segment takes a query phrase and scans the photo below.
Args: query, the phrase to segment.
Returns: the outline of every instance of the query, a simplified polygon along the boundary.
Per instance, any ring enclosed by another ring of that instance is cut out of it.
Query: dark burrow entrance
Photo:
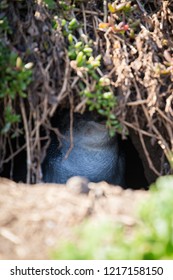
[[[128,139],[123,141],[121,141],[121,144],[125,153],[126,163],[125,179],[127,188],[135,189],[139,189],[143,188],[144,189],[148,189],[148,185],[149,185],[146,179],[142,162],[137,151],[132,143],[131,139],[128,136]]]
[[[148,185],[144,172],[144,170],[142,162],[136,150],[129,137],[127,138],[129,139],[122,141],[120,138],[120,145],[121,145],[124,152],[126,164],[125,173],[126,188],[137,189],[147,189]],[[12,163],[5,164],[3,167],[3,170],[1,171],[0,176],[12,179],[17,182],[25,182],[26,178],[26,152],[22,152],[16,156],[13,161],[13,165]]]

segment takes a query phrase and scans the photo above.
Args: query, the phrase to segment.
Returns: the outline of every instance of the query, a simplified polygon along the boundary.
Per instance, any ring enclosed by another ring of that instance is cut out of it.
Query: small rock
[[[88,179],[84,177],[75,176],[68,179],[68,180],[66,184],[67,188],[74,192],[74,193],[79,194],[83,193],[88,194],[90,190],[88,186],[89,182],[89,180]]]

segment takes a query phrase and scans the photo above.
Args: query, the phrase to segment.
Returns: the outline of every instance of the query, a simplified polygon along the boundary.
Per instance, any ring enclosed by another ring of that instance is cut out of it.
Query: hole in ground
[[[125,140],[121,141],[120,145],[122,145],[122,149],[124,150],[125,154],[126,165],[125,176],[126,184],[126,188],[137,189],[142,189],[140,188],[147,189],[148,189],[148,183],[145,176],[144,171],[143,165],[141,160],[137,151],[132,143],[131,139],[128,136],[127,140]]]
[[[125,174],[126,188],[137,189],[142,189],[140,188],[147,189],[148,187],[148,183],[144,174],[144,170],[143,166],[142,161],[139,156],[138,153],[129,137],[128,136],[127,140],[121,140],[120,138],[120,145],[121,145],[123,150],[124,150],[126,165]],[[12,164],[10,161],[9,163],[4,165],[2,172],[0,172],[0,176],[12,179],[17,182],[26,182],[26,153],[27,152],[23,151],[17,155],[14,159],[13,163],[13,167],[12,169]],[[10,155],[9,149],[7,147],[8,153]],[[23,140],[20,144],[22,143],[23,145]],[[13,176],[11,177],[12,172]],[[12,171],[13,168],[13,173]]]

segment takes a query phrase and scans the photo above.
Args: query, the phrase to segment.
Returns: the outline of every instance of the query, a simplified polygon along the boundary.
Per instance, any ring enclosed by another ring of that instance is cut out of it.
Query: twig
[[[156,169],[153,164],[147,149],[145,143],[143,136],[140,130],[138,132],[140,140],[141,143],[145,154],[147,160],[149,165],[150,169],[153,170],[154,173],[158,176],[162,175],[156,170]],[[135,113],[135,119],[138,125],[139,125],[138,118],[138,117]]]
[[[140,10],[146,15],[147,15],[147,11],[145,10],[143,6],[139,0],[136,0],[137,3]]]
[[[107,5],[107,0],[104,0],[103,3],[104,19],[102,20],[105,22],[107,22],[108,12],[107,8],[108,4]]]
[[[74,108],[73,101],[73,97],[71,96],[69,96],[70,104],[70,146],[64,158],[66,160],[71,152],[74,146],[73,139],[73,120],[74,122],[73,115],[73,106]]]
[[[13,154],[12,154],[7,158],[4,160],[3,159],[3,163],[7,163],[11,160],[18,154],[23,150],[26,148],[26,144],[24,144],[24,145],[17,150],[18,151],[13,152]]]
[[[164,145],[167,150],[169,150],[169,148],[166,142],[163,138],[161,134],[159,132],[155,125],[152,122],[152,129],[156,134],[156,136],[157,134],[160,141],[160,144],[162,144],[162,147]],[[151,127],[151,119],[149,115],[147,110],[146,109],[143,104],[141,105],[142,107],[148,123],[148,125],[149,123]],[[135,86],[137,93],[140,99],[142,99],[140,91],[135,80],[135,77],[133,81],[133,82]],[[161,148],[163,149],[163,147]]]
[[[105,14],[100,11],[98,12],[90,10],[85,10],[85,13],[90,15],[101,16],[105,16],[103,15]],[[72,9],[76,12],[81,12],[81,9],[77,8]]]
[[[81,111],[82,107],[84,107],[86,105],[87,99],[88,98],[84,98],[75,108],[74,112],[78,112]]]
[[[161,174],[157,171],[152,162],[150,158],[150,156],[148,152],[143,138],[141,133],[140,132],[139,130],[139,135],[142,146],[148,162],[149,166],[154,172],[157,176],[161,176]]]
[[[11,242],[17,245],[21,243],[21,241],[18,236],[17,236],[10,231],[5,228],[1,227],[0,228],[0,235],[2,236]]]
[[[147,104],[149,102],[146,100],[136,100],[138,101],[129,102],[128,101],[126,105],[131,106],[136,106],[144,104]]]
[[[12,158],[11,162],[10,166],[11,164],[10,169],[10,178],[12,179],[13,178],[13,174],[14,164],[13,158]],[[10,151],[10,154],[13,154],[13,149],[12,144],[9,137],[8,138],[8,143]]]
[[[129,123],[125,121],[122,121],[122,123],[126,126],[131,128],[139,132],[140,130],[140,133],[149,137],[153,138],[158,139],[156,135],[154,134],[152,134],[148,132],[141,129],[133,124]]]
[[[86,15],[83,3],[81,4],[83,17],[84,27],[84,31],[87,36],[87,27],[86,29],[87,24],[86,19]]]
[[[173,123],[161,110],[157,107],[155,108],[156,110],[160,115],[164,120],[165,118],[165,121],[169,123],[171,126],[172,127],[173,127]]]
[[[52,108],[50,112],[50,117],[52,117],[54,113],[55,112],[57,107],[64,97],[67,96],[68,92],[67,91],[68,82],[70,73],[70,64],[67,53],[66,55],[66,60],[65,71],[63,85],[61,90],[56,99],[57,102],[56,103]]]
[[[25,133],[26,142],[27,156],[27,177],[26,181],[29,185],[30,182],[31,174],[31,155],[30,142],[29,133],[28,124],[26,116],[25,108],[24,105],[23,100],[24,99],[20,98],[20,104],[22,116],[24,125]]]

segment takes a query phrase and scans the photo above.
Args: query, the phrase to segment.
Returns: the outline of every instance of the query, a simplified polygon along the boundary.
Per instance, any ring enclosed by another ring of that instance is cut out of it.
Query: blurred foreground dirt
[[[61,241],[61,238],[70,238],[73,227],[81,223],[86,217],[95,221],[105,218],[108,218],[115,222],[119,221],[132,229],[136,222],[135,211],[136,205],[149,194],[145,191],[141,191],[123,190],[119,187],[112,187],[103,182],[97,184],[89,183],[90,190],[88,194],[77,193],[72,189],[67,188],[66,186],[53,184],[43,184],[31,185],[17,184],[12,181],[0,177],[0,207],[1,211],[0,216],[0,259],[49,259],[51,253]]]

